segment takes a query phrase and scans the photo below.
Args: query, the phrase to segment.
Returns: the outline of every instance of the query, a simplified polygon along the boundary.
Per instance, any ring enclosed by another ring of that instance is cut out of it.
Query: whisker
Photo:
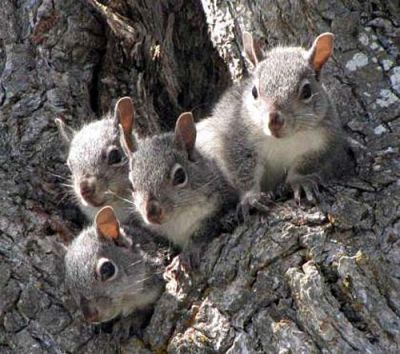
[[[128,269],[129,269],[129,268],[134,266],[143,262],[143,260],[139,260],[137,261],[132,263],[125,268]]]
[[[69,188],[73,188],[74,186],[72,184],[62,183],[58,183],[62,186],[64,186]]]
[[[163,271],[156,272],[147,277],[140,280],[136,281],[132,284],[132,287],[137,285],[138,284],[144,283],[146,281],[150,279],[154,276],[157,275],[162,274],[164,273],[164,269]]]
[[[109,189],[104,193],[107,194],[112,195],[118,199],[126,202],[130,204],[132,204],[134,203],[130,200],[123,197],[122,197],[116,193]]]
[[[317,115],[313,113],[303,113],[295,115],[295,117],[310,116],[316,117],[315,116]]]
[[[58,207],[66,200],[70,197],[72,197],[68,194],[64,194],[64,196],[58,200],[56,206],[57,204],[57,208]]]
[[[66,180],[70,177],[68,177],[61,175],[51,172],[48,173],[53,176],[54,176],[63,180]]]

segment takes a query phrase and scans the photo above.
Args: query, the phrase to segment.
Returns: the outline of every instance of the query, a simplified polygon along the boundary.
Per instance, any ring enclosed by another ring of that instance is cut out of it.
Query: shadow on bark
[[[121,352],[132,353],[166,352],[181,353],[279,353],[354,352],[362,350],[375,353],[399,351],[400,311],[399,254],[400,108],[400,14],[398,1],[289,2],[281,0],[263,2],[245,1],[96,1],[48,0],[20,1],[4,0],[0,8],[0,195],[2,207],[0,211],[0,351],[6,353]],[[53,120],[59,115],[76,128],[108,111],[118,97],[129,94],[134,100],[141,135],[152,134],[170,128],[181,111],[193,110],[197,118],[205,116],[231,79],[238,79],[246,70],[241,53],[240,33],[245,29],[254,33],[265,48],[279,44],[309,44],[316,34],[331,30],[336,36],[335,53],[323,76],[354,146],[358,175],[324,188],[321,206],[297,208],[290,200],[280,202],[267,217],[254,215],[251,222],[213,240],[204,256],[200,276],[177,283],[169,283],[140,339],[136,336],[121,342],[117,335],[85,325],[64,288],[61,241],[68,243],[83,226],[83,220],[67,191],[68,176],[64,153]]]

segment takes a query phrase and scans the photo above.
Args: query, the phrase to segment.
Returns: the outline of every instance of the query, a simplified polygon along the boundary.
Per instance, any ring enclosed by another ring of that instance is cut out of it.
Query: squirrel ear
[[[100,235],[105,238],[109,240],[115,241],[120,237],[120,232],[119,223],[114,213],[113,209],[109,206],[105,206],[96,214],[95,221],[97,230]]]
[[[259,62],[263,60],[263,55],[258,43],[254,40],[252,36],[249,32],[245,31],[244,33],[243,31],[242,39],[244,51],[247,59],[252,63],[255,68]]]
[[[312,46],[308,52],[308,57],[311,65],[318,74],[323,66],[333,53],[333,48],[334,34],[327,32],[318,36],[315,40]]]
[[[185,112],[180,115],[176,123],[175,132],[175,140],[178,145],[178,147],[185,149],[188,153],[190,159],[195,145],[196,137],[196,127],[194,121],[193,116],[191,112]]]
[[[68,145],[69,145],[72,140],[75,133],[75,131],[67,125],[64,122],[61,118],[55,118],[55,124],[56,124],[60,135],[64,142]]]
[[[134,123],[134,109],[132,101],[130,97],[121,97],[117,102],[115,106],[115,117],[116,123],[120,130],[121,134],[121,140],[124,136],[124,144],[120,144],[124,147],[123,148],[127,147],[130,151],[134,151],[134,138],[132,134],[133,127]]]

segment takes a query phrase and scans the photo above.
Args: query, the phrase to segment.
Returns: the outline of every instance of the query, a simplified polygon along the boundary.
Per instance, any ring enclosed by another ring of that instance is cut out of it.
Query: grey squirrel
[[[175,132],[162,134],[145,139],[138,145],[134,136],[124,133],[125,128],[121,126],[122,145],[130,161],[130,170],[129,177],[132,189],[132,199],[136,209],[149,229],[164,236],[181,248],[185,248],[191,239],[196,238],[200,241],[207,236],[207,229],[212,228],[214,232],[218,227],[217,216],[237,203],[238,194],[226,181],[220,170],[212,159],[205,158],[196,148],[196,127],[191,113],[187,112],[180,115],[176,123]]]
[[[69,147],[67,163],[72,175],[72,188],[81,209],[91,221],[99,209],[106,205],[112,206],[119,219],[123,222],[132,218],[132,210],[130,204],[126,199],[130,197],[128,174],[129,169],[128,162],[120,146],[119,127],[120,122],[126,125],[126,134],[132,134],[134,111],[132,102],[129,97],[124,97],[117,100],[114,115],[109,115],[98,121],[92,122],[84,126],[77,133],[59,118],[55,120],[61,136]]]
[[[168,255],[168,249],[162,247],[150,233],[144,229],[130,225],[121,227],[111,207],[106,206],[97,213],[94,224],[80,233],[74,240],[68,248],[65,257],[65,278],[66,284],[82,312],[86,321],[94,324],[108,321],[120,315],[126,316],[136,310],[144,308],[155,302],[163,290],[164,282],[162,275]]]
[[[324,33],[317,37],[309,50],[299,47],[277,47],[272,49],[263,57],[260,49],[249,33],[245,32],[243,36],[243,44],[246,55],[255,68],[250,78],[229,90],[216,105],[210,117],[198,123],[198,147],[201,152],[216,160],[230,182],[240,191],[242,206],[253,206],[263,208],[262,197],[264,192],[273,191],[278,184],[284,182],[293,189],[295,200],[299,202],[303,190],[308,200],[314,201],[317,185],[328,178],[338,175],[347,168],[346,140],[337,113],[321,81],[321,69],[333,52],[333,33]]]

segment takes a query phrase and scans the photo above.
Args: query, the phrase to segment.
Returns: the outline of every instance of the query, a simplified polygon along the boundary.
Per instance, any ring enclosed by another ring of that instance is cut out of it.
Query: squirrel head
[[[109,116],[101,120],[87,124],[78,132],[74,131],[58,118],[55,120],[59,130],[60,134],[69,147],[69,152],[67,160],[67,164],[71,172],[72,185],[75,196],[83,210],[91,217],[103,206],[110,205],[114,207],[118,215],[123,221],[128,216],[126,212],[127,207],[123,200],[129,195],[128,160],[122,150],[120,143],[119,130],[118,126],[122,123],[126,126],[126,133],[132,135],[134,115],[132,100],[128,97],[123,97],[116,102],[114,116]]]
[[[97,213],[94,225],[83,231],[72,243],[68,248],[65,258],[65,270],[66,284],[87,321],[91,323],[106,322],[120,315],[126,316],[134,310],[151,303],[154,297],[158,295],[163,284],[154,265],[150,263],[150,258],[140,244],[140,240],[145,236],[145,231],[139,228],[129,228],[129,238],[121,227],[111,207],[106,206]]]
[[[167,133],[143,140],[138,148],[132,150],[126,149],[130,158],[130,172],[129,177],[132,189],[132,198],[136,209],[147,224],[160,225],[174,219],[174,215],[179,215],[203,198],[205,189],[201,187],[207,183],[207,167],[195,149],[196,129],[191,112],[185,112],[177,119],[175,133]]]
[[[299,47],[278,47],[271,50],[263,57],[257,44],[249,33],[245,32],[243,36],[243,43],[246,56],[254,66],[253,75],[244,93],[244,107],[255,124],[261,128],[266,135],[282,138],[289,137],[300,131],[311,129],[324,119],[329,108],[329,99],[320,81],[320,74],[323,66],[332,54],[333,50],[333,33],[324,33],[317,37],[309,50]]]

